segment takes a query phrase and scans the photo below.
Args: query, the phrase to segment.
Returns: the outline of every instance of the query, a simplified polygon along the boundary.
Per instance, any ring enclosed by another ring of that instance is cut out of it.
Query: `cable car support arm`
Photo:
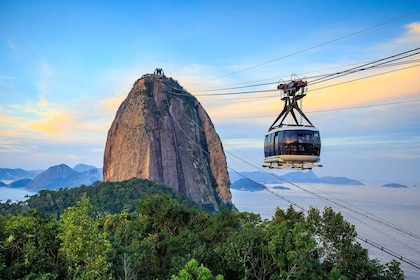
[[[298,120],[294,111],[295,110],[304,118],[309,125],[313,126],[313,125],[298,105],[297,101],[301,99],[306,96],[305,92],[305,88],[308,82],[301,80],[293,80],[288,83],[280,83],[277,88],[282,91],[284,95],[281,100],[285,102],[283,109],[268,130],[271,130],[277,127],[281,127],[284,121],[290,112],[294,120],[296,125],[301,125]],[[277,124],[280,119],[280,121],[278,125],[275,124]]]

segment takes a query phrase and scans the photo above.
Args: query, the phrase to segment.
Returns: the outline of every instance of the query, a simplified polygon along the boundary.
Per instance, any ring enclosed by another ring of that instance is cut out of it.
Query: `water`
[[[26,200],[26,196],[28,195],[30,196],[35,194],[35,192],[28,191],[24,189],[20,188],[14,188],[0,187],[0,199],[2,203],[6,203],[5,202],[10,199],[13,202],[22,201]]]
[[[337,212],[341,212],[346,220],[355,225],[359,237],[364,238],[397,254],[398,257],[402,256],[413,261],[418,265],[420,261],[420,187],[411,187],[402,189],[386,188],[374,183],[362,186],[333,185],[323,184],[298,184],[302,189],[286,183],[280,185],[291,188],[290,190],[276,190],[271,187],[280,184],[266,185],[269,189],[307,210],[311,206],[322,210],[325,206],[330,206]],[[251,192],[232,190],[232,201],[239,210],[257,213],[264,219],[271,219],[277,207],[283,209],[289,207],[290,203],[267,191]],[[388,262],[395,258],[387,253],[365,242],[358,240],[369,252],[370,257],[377,259],[382,263]],[[419,279],[419,269],[400,261],[403,270],[407,279]],[[408,231],[416,236],[409,236],[402,231]],[[389,222],[388,227],[383,221]],[[295,207],[296,211],[302,209]]]

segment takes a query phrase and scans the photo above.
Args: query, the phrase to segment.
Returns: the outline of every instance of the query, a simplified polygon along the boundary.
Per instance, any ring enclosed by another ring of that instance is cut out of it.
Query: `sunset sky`
[[[0,1],[0,168],[44,169],[63,163],[72,167],[80,162],[101,167],[107,132],[118,108],[137,79],[159,67],[197,98],[209,114],[220,136],[228,158],[228,165],[237,171],[253,170],[263,164],[263,136],[283,106],[278,92],[259,90],[273,90],[280,79],[287,80],[294,73],[311,81],[316,76],[338,72],[415,49],[420,47],[420,1],[297,1]],[[303,109],[321,133],[322,141],[321,167],[313,171],[319,176],[346,176],[354,179],[404,183],[420,186],[420,54],[396,61],[394,65],[359,72],[309,86],[307,96],[303,101]],[[264,83],[269,85],[226,90],[216,90]],[[244,94],[220,94],[254,90],[260,92]]]

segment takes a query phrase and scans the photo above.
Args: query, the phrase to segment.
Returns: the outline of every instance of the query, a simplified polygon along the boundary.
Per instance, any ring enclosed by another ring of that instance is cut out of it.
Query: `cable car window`
[[[269,135],[266,135],[265,138],[264,147],[264,151],[265,157],[268,157],[269,155]]]
[[[274,140],[274,135],[275,134],[271,133],[267,135],[266,135],[264,148],[265,156],[266,157],[272,156],[274,153],[274,144],[273,146]]]
[[[298,131],[297,135],[299,144],[300,143],[312,143],[313,135],[313,131]]]
[[[284,154],[284,142],[283,144],[284,132],[282,131],[278,131],[277,134],[276,140],[277,150],[276,155],[280,155]]]
[[[270,135],[270,140],[269,138],[270,142],[269,146],[271,148],[269,149],[270,151],[270,156],[273,156],[274,154],[274,134],[272,133]]]
[[[273,140],[273,153],[274,155],[278,155],[279,154],[278,143],[278,133],[277,131],[274,135]]]
[[[285,144],[289,144],[296,143],[297,141],[297,135],[296,131],[285,131],[284,134],[284,142]]]

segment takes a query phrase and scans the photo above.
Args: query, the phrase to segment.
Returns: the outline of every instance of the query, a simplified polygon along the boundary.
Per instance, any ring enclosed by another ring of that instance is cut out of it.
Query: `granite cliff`
[[[120,106],[109,130],[104,155],[103,175],[104,181],[120,181],[136,177],[163,183],[179,192],[188,196],[197,203],[219,210],[221,206],[232,207],[229,176],[227,170],[226,159],[220,139],[207,113],[195,97],[183,89],[177,81],[164,75],[162,69],[157,69],[154,74],[146,74],[136,81],[127,97]]]

